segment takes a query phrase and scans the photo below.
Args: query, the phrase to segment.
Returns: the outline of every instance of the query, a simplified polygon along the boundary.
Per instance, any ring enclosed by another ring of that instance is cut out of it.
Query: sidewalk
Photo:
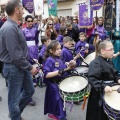
[[[24,120],[51,120],[47,118],[48,117],[44,115],[44,101],[45,87],[43,88],[36,87],[35,90],[35,94],[33,96],[33,100],[36,101],[37,105],[36,103],[36,106],[30,106],[28,105],[23,112],[22,117],[26,119]],[[5,81],[1,76],[0,74],[0,97],[1,95],[3,99],[2,100],[0,103],[0,120],[11,120],[8,118],[8,114],[7,99],[7,89],[5,83]],[[67,105],[66,109],[67,111],[67,119],[70,120],[85,120],[85,118],[86,110],[83,111],[82,108],[82,102],[81,105],[74,105],[72,109],[72,112],[70,112],[71,105]]]

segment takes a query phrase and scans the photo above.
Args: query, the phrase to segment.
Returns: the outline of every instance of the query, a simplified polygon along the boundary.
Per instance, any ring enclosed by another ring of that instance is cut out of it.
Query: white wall
[[[73,1],[59,2],[58,5],[58,10],[63,9],[72,9],[72,16],[74,16],[74,13],[77,11],[79,11],[79,5],[77,4],[82,3],[84,3],[85,0],[73,0]],[[103,11],[102,7],[101,9],[97,11],[97,13],[98,17],[102,16]],[[96,16],[96,11],[94,11],[93,14],[93,16]]]
[[[5,5],[8,1],[9,0],[0,0],[0,5]]]

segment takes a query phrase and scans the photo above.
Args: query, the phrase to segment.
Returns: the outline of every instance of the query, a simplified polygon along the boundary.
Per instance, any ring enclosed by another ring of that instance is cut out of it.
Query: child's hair
[[[101,53],[101,49],[105,49],[108,43],[110,43],[112,42],[108,40],[100,41],[102,40],[98,40],[96,43],[96,47],[95,45],[96,51],[96,57],[100,55]]]
[[[41,41],[43,45],[47,40],[49,40],[49,38],[45,36],[41,36]]]
[[[83,35],[86,37],[86,34],[84,32],[80,32],[79,34],[79,38],[82,34]]]
[[[67,36],[66,35],[63,39],[63,43],[64,41],[65,43],[70,41],[73,42],[73,39],[71,37]]]
[[[67,29],[68,28],[72,26],[71,22],[67,22],[66,25]]]
[[[47,47],[46,54],[45,52],[44,60],[45,60],[50,56],[55,56],[52,54],[54,54],[56,50],[58,45],[60,45],[60,43],[56,40],[52,40],[51,42]],[[51,49],[52,53],[50,51]]]
[[[66,27],[65,26],[61,26],[59,30],[59,33],[64,36],[65,35]]]

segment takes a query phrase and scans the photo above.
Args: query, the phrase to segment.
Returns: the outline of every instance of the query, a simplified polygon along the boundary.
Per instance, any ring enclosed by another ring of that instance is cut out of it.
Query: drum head
[[[79,76],[73,76],[69,77],[65,79],[60,83],[59,87],[62,91],[71,93],[76,92],[77,92],[83,89],[88,85],[88,81],[83,77]]]
[[[89,63],[95,59],[95,52],[94,52],[90,54],[85,58],[85,59],[83,63],[82,61],[82,65],[86,65],[84,62],[86,62],[87,64],[91,64]]]
[[[79,73],[88,73],[88,67],[76,67],[75,70]]]
[[[116,109],[114,110],[119,110],[120,112],[120,93],[119,93],[116,91],[112,91],[112,93],[105,93],[104,98],[105,101],[110,107]],[[114,88],[117,89],[120,87],[120,85],[115,85]]]

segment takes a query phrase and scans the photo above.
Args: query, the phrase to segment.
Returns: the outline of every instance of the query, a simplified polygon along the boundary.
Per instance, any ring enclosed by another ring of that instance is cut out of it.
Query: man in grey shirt
[[[33,75],[37,73],[37,69],[31,65],[28,61],[28,50],[27,46],[26,41],[22,32],[17,23],[18,23],[19,20],[22,20],[23,10],[22,4],[18,1],[20,0],[10,0],[6,5],[6,13],[8,14],[8,18],[7,20],[1,28],[0,31],[0,60],[4,63],[3,72],[4,76],[7,81],[8,85],[8,104],[10,116],[11,120],[22,120],[21,115],[22,112],[28,103],[30,99],[34,92],[34,87],[33,85],[31,73],[33,74]],[[23,90],[21,93],[21,88],[23,88]]]

